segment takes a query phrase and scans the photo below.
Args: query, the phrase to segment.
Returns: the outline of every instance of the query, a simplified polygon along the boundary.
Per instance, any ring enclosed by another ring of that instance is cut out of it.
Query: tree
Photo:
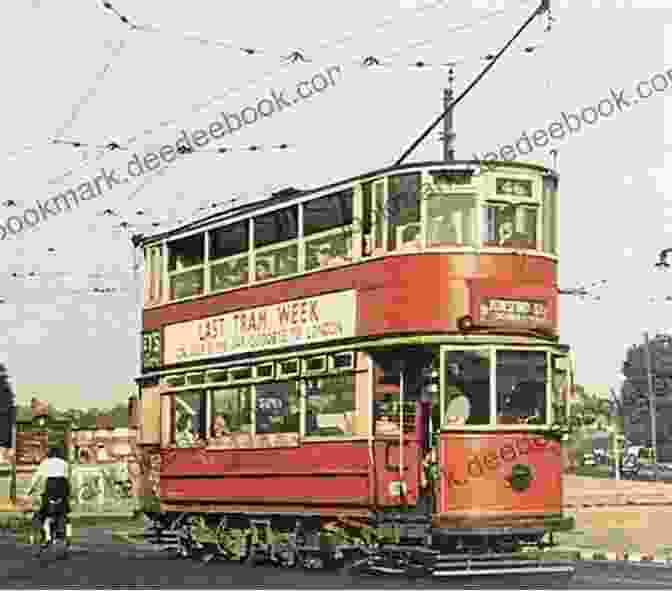
[[[612,411],[612,402],[597,395],[588,393],[582,385],[576,385],[576,401],[572,403],[570,413],[570,425],[575,428],[579,428],[589,426],[603,427],[611,423]]]
[[[4,365],[0,363],[0,447],[4,447],[9,448],[13,447],[13,437],[12,437],[16,411],[14,393],[9,382],[6,369]]]

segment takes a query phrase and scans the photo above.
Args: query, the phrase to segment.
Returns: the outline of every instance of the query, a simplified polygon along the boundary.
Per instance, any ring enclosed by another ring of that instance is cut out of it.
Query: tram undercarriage
[[[541,528],[434,529],[429,515],[408,512],[372,514],[369,519],[353,518],[326,519],[318,514],[258,514],[202,514],[174,513],[154,514],[149,518],[145,536],[148,541],[176,551],[179,557],[205,560],[229,560],[253,565],[263,563],[289,568],[340,570],[343,574],[358,575],[384,574],[411,577],[449,577],[487,575],[559,574],[570,575],[574,572],[573,563],[547,551],[554,543],[543,540],[549,531]]]

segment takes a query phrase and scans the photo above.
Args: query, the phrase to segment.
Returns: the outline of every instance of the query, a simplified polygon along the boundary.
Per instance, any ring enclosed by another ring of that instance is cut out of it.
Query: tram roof
[[[224,221],[228,219],[252,212],[256,210],[292,201],[298,198],[338,187],[344,184],[359,181],[374,176],[390,174],[396,171],[427,167],[439,167],[482,166],[485,161],[471,160],[454,160],[449,162],[443,160],[439,161],[431,161],[415,162],[381,168],[312,189],[298,189],[290,187],[277,191],[267,198],[261,199],[201,218],[167,231],[145,236],[139,241],[140,245],[158,240],[220,220]],[[558,178],[558,173],[550,168],[534,164],[515,161],[502,161],[488,160],[486,165],[525,168],[548,174]]]

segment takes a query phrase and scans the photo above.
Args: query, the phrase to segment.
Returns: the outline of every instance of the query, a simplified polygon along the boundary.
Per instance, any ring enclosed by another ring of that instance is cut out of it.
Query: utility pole
[[[454,142],[456,135],[454,131],[454,110],[450,107],[454,97],[453,85],[454,79],[454,70],[452,66],[449,71],[449,87],[444,90],[444,95],[443,104],[444,110],[447,114],[443,121],[443,158],[445,162],[453,162],[455,158]]]
[[[653,388],[650,345],[648,332],[644,332],[646,365],[648,389],[649,401],[651,420],[651,438],[653,450],[654,474],[655,480],[658,481],[657,454],[657,444],[656,421],[656,405],[655,396]]]

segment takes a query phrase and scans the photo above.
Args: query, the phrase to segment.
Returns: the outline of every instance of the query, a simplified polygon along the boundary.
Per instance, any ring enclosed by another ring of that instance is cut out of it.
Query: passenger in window
[[[420,248],[420,225],[415,223],[406,226],[402,232],[401,241],[403,246],[411,249],[416,248]]]
[[[445,424],[451,426],[458,426],[465,425],[471,416],[471,403],[468,397],[462,393],[459,394],[450,399],[445,416]]]
[[[248,279],[247,268],[247,261],[243,260],[237,260],[239,261],[229,262],[223,265],[218,266],[217,270],[213,276],[213,289],[218,290],[237,286],[246,283]]]
[[[351,435],[353,430],[353,418],[354,412],[349,411],[344,413],[341,418],[340,416],[335,426],[343,433],[347,435]]]
[[[276,260],[278,268],[278,275],[285,275],[297,272],[296,257],[289,253],[284,253],[276,255]]]
[[[270,262],[266,260],[260,260],[262,261],[257,261],[256,266],[256,280],[262,280],[272,278],[273,274],[272,274]]]
[[[227,422],[223,414],[218,414],[214,420],[212,431],[213,431],[213,436],[216,438],[222,437],[230,434],[230,431]]]
[[[319,267],[323,267],[328,265],[332,258],[332,246],[328,243],[324,243],[317,248],[317,261]]]
[[[372,235],[368,234],[363,236],[363,255],[366,256],[370,256],[372,253]]]
[[[511,206],[505,208],[497,229],[497,235],[498,245],[505,247],[530,248],[530,236],[524,233],[517,233],[515,219],[516,221],[515,207]]]
[[[514,223],[512,219],[507,219],[501,222],[498,228],[498,246],[513,246],[514,237],[515,231]]]
[[[193,418],[189,415],[185,413],[178,416],[176,423],[176,447],[191,447],[198,442],[199,436],[193,425]]]

